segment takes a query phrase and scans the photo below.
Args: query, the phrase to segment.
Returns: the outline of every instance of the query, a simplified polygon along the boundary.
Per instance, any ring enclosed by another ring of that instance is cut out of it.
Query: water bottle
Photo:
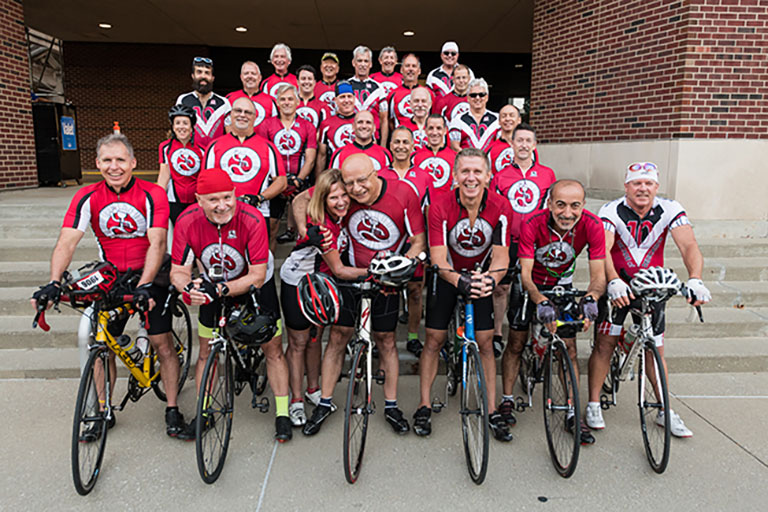
[[[149,346],[149,337],[147,330],[141,325],[138,330],[136,335],[135,342],[136,347],[140,350],[142,359],[145,356],[148,350]]]
[[[124,334],[119,336],[116,341],[134,363],[138,363],[144,357],[144,353],[139,346],[141,333],[141,328],[135,340],[131,340],[129,336]],[[146,337],[146,330],[144,330],[144,344],[149,340]]]
[[[543,358],[544,355],[547,349],[548,344],[551,339],[551,335],[548,331],[544,325],[538,324],[538,329],[534,329],[533,336],[533,340],[534,342],[533,347],[534,351],[539,358]]]
[[[636,324],[632,324],[628,330],[622,332],[622,334],[619,339],[619,344],[622,350],[626,354],[628,354],[640,334],[640,326]]]

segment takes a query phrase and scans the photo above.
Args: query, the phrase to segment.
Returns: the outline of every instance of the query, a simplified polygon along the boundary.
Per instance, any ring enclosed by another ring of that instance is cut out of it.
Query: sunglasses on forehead
[[[481,93],[470,93],[467,95],[471,98],[479,98],[486,97],[488,93],[484,92],[479,92]]]
[[[631,171],[640,171],[644,170],[649,171],[658,170],[656,164],[649,162],[638,162],[629,165],[628,168]]]
[[[202,57],[198,56],[193,58],[193,65],[198,65],[213,66],[213,62],[212,59],[206,57]]]

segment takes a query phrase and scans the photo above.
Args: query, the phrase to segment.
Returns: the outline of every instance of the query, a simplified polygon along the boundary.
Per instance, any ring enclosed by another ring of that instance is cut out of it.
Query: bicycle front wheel
[[[566,348],[562,342],[553,341],[546,356],[544,381],[543,402],[543,408],[547,441],[551,459],[556,470],[560,476],[568,479],[575,471],[579,456],[581,436],[580,415],[578,392],[574,370]]]
[[[667,383],[660,354],[653,340],[646,343],[644,352],[637,359],[637,371],[639,396],[638,403],[643,440],[648,461],[652,469],[659,474],[664,472],[669,460],[671,425]]]
[[[462,430],[466,461],[470,477],[478,485],[484,481],[486,474],[488,462],[489,442],[489,417],[486,386],[483,368],[476,345],[472,343],[466,345],[466,363],[462,377],[461,414]]]
[[[92,349],[81,377],[75,409],[72,437],[71,458],[73,477],[75,488],[80,495],[86,495],[92,490],[99,475],[105,447],[108,428],[107,410],[100,410],[99,401],[99,392],[104,398],[110,385],[110,377],[107,364],[108,354],[104,346]]]
[[[227,453],[231,433],[234,398],[234,389],[232,359],[222,343],[212,346],[203,374],[197,402],[196,415],[196,450],[198,470],[203,481],[210,484],[217,480],[223,468]]]
[[[179,300],[173,300],[170,306],[172,324],[170,333],[174,351],[178,356],[180,368],[179,369],[178,392],[180,393],[186,381],[190,367],[192,350],[192,326],[189,312],[185,304]],[[152,388],[158,398],[163,401],[167,401],[167,395],[161,378],[158,378],[152,382]],[[154,364],[159,366],[159,361],[155,361]]]
[[[364,453],[369,417],[369,377],[366,365],[368,348],[366,344],[359,343],[352,359],[352,364],[350,370],[347,396],[345,406],[344,431],[344,440],[343,453],[345,478],[351,484],[355,483],[360,473]]]

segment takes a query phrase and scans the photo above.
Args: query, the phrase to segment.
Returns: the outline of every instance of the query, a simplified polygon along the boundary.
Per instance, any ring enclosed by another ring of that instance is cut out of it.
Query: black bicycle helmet
[[[180,104],[176,104],[169,109],[168,116],[169,120],[172,125],[174,118],[178,116],[182,116],[186,117],[190,119],[191,127],[194,128],[196,121],[196,115],[194,110],[190,107],[186,105]]]
[[[277,323],[273,314],[269,313],[254,313],[252,309],[245,304],[231,312],[226,327],[227,334],[235,341],[242,344],[253,346],[258,346],[271,340],[275,335],[278,329]]]
[[[298,302],[302,313],[308,321],[317,326],[334,324],[338,319],[342,304],[341,296],[335,283],[329,276],[323,273],[318,272],[303,275],[297,286]]]

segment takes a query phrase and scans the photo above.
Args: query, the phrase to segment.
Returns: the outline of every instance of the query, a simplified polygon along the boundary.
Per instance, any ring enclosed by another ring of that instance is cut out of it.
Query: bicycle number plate
[[[76,284],[80,289],[85,290],[89,290],[95,287],[104,281],[104,278],[99,271],[76,282]]]

